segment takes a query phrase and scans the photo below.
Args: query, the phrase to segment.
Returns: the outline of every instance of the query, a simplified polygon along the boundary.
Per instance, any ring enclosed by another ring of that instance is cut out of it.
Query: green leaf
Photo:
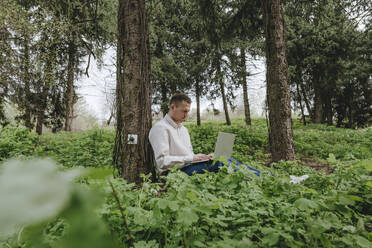
[[[343,205],[354,205],[355,203],[355,201],[351,200],[349,197],[341,195],[340,197],[339,195],[339,202]]]
[[[262,240],[263,244],[270,246],[276,245],[279,240],[280,235],[279,230],[278,230],[271,228],[262,228],[262,230],[261,230],[264,235],[263,239]]]
[[[168,200],[164,199],[159,199],[157,205],[159,208],[159,209],[163,209],[163,210],[167,208],[168,204]]]
[[[337,160],[334,154],[333,153],[329,153],[329,155],[327,159],[328,162],[333,164],[337,163]]]
[[[342,230],[352,232],[350,233],[354,233],[356,230],[356,228],[354,226],[348,225],[346,226],[344,226]]]
[[[305,198],[301,198],[297,199],[294,203],[294,205],[298,208],[302,210],[313,209],[318,207],[319,206],[316,202],[309,200]]]
[[[372,243],[370,241],[363,237],[358,235],[354,236],[354,238],[356,242],[360,247],[364,248],[368,248],[372,247]]]
[[[199,218],[197,214],[190,208],[186,207],[187,208],[183,208],[178,212],[177,221],[179,223],[186,226],[189,226],[198,221]]]
[[[360,161],[353,166],[362,166],[368,171],[372,171],[372,159],[368,159]]]
[[[173,211],[177,211],[179,209],[179,205],[178,205],[177,201],[169,201],[168,203],[168,207]]]
[[[150,240],[152,241],[139,241],[134,243],[134,247],[137,248],[155,248],[159,247],[159,244],[154,240]]]
[[[6,163],[1,167],[0,176],[0,197],[1,201],[0,208],[0,236],[12,234],[18,228],[25,225],[36,224],[49,219],[57,215],[65,206],[69,199],[70,187],[71,180],[78,176],[82,170],[71,170],[64,172],[59,172],[55,163],[50,160],[41,160],[19,161],[14,160]]]

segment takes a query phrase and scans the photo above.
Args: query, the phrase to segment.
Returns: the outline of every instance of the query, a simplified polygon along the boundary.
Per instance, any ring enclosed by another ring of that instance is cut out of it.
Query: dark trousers
[[[209,160],[211,161],[197,163],[189,164],[188,163],[185,167],[181,168],[181,170],[190,176],[194,173],[201,174],[205,173],[205,171],[212,172],[218,172],[220,168],[224,165],[222,162],[218,161],[213,164],[213,160]],[[227,161],[227,166],[229,166],[235,163],[236,167],[235,171],[241,168],[245,168],[253,171],[256,176],[259,176],[261,172],[258,170],[254,168],[244,164],[237,160],[230,157]]]

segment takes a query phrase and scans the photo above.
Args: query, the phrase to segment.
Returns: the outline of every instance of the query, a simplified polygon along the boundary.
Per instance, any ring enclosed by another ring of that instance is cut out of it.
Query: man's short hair
[[[184,101],[190,104],[191,104],[191,100],[190,97],[183,93],[177,93],[173,95],[172,96],[170,100],[169,105],[173,104],[173,103],[177,106]]]

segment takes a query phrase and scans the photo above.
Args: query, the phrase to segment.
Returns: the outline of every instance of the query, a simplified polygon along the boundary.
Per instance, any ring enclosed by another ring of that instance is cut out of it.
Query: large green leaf
[[[59,172],[55,163],[50,160],[41,160],[19,161],[14,160],[6,163],[0,168],[0,197],[1,201],[0,206],[0,237],[9,235],[13,233],[19,228],[27,225],[36,224],[49,219],[57,215],[63,208],[69,200],[70,183],[73,178],[80,174],[80,170],[72,170],[64,172]]]

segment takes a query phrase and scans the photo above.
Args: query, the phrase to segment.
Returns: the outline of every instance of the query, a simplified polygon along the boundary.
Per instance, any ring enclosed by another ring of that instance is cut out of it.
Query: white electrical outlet
[[[135,134],[128,134],[128,144],[137,144],[137,135]]]

